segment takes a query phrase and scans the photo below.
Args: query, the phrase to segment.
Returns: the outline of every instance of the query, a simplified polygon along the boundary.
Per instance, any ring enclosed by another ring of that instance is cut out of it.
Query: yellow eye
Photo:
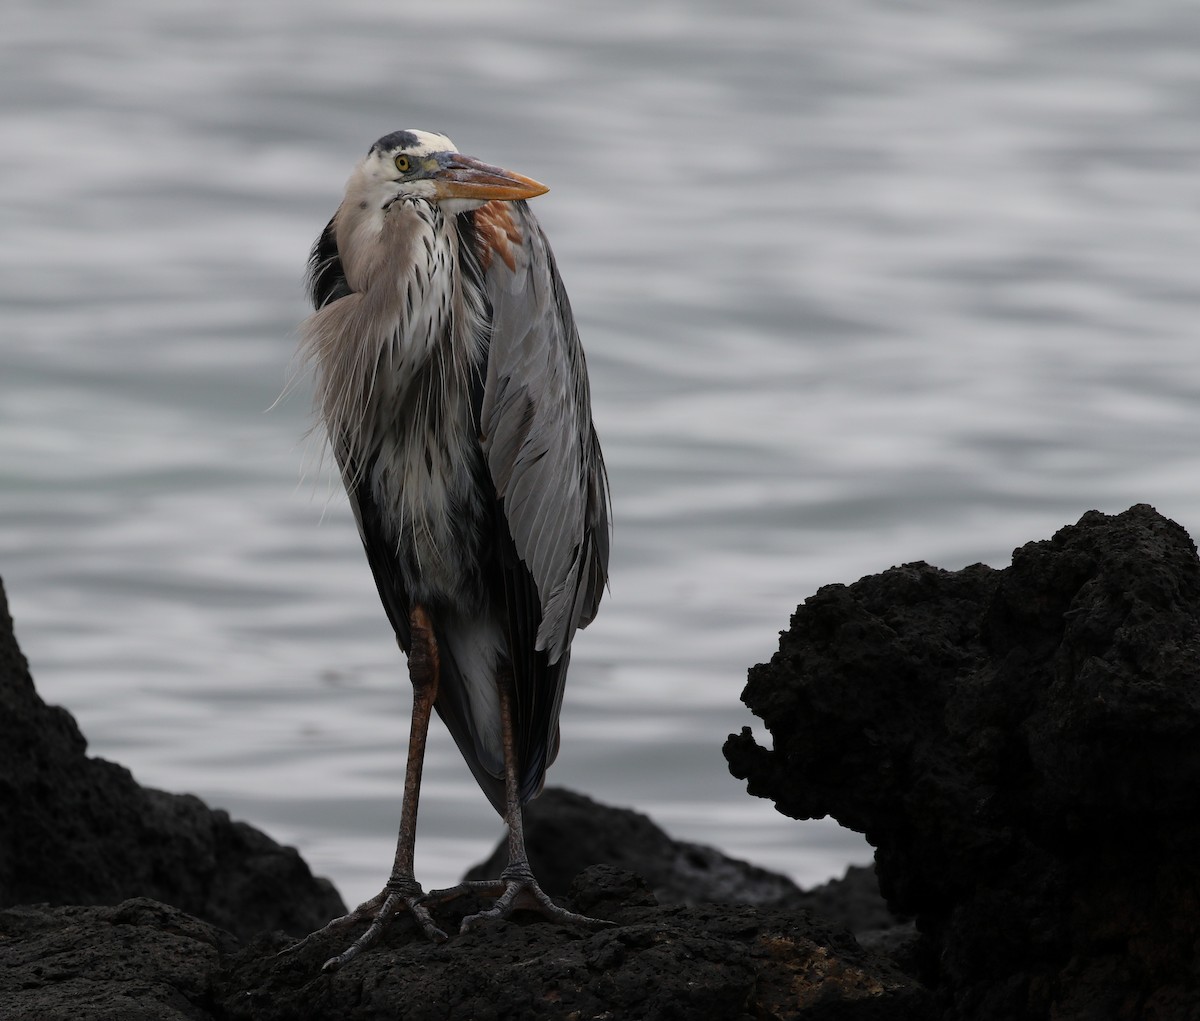
[[[406,155],[402,154],[397,156],[396,155],[394,162],[397,169],[403,173],[407,173],[410,169],[410,158]]]

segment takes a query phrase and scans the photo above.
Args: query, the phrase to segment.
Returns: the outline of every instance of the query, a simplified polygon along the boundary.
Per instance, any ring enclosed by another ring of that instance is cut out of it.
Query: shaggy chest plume
[[[460,272],[459,238],[453,225],[435,205],[420,199],[399,199],[380,209],[357,210],[334,223],[339,250],[366,253],[361,259],[343,259],[349,293],[319,310],[305,323],[302,342],[316,369],[317,399],[331,437],[343,450],[341,462],[355,467],[346,485],[366,485],[378,510],[406,579],[423,599],[438,601],[460,598],[473,578],[469,567],[482,531],[482,507],[470,497],[482,468],[472,396],[483,356],[478,288]]]

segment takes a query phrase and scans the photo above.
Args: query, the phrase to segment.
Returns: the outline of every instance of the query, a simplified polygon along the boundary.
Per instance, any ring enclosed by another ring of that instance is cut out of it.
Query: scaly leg
[[[504,671],[498,679],[505,771],[505,820],[509,828],[508,845],[509,863],[497,880],[465,881],[454,887],[430,892],[427,898],[442,903],[469,892],[497,897],[495,904],[490,908],[464,918],[459,933],[465,933],[488,919],[508,917],[514,909],[533,910],[552,920],[598,928],[610,926],[615,923],[572,912],[556,905],[540,887],[529,866],[523,835],[523,816],[518,783],[518,768],[513,720],[513,685],[510,673]]]
[[[339,932],[370,919],[368,929],[343,953],[325,962],[323,971],[336,971],[378,940],[386,925],[403,910],[408,910],[428,937],[437,942],[445,941],[447,936],[435,923],[423,902],[426,898],[413,873],[415,836],[423,765],[429,721],[438,689],[440,670],[437,645],[432,626],[425,608],[416,604],[410,614],[411,636],[408,667],[413,687],[413,709],[400,824],[395,857],[391,875],[383,891],[348,914],[337,918],[288,949],[285,953],[295,951],[313,939],[329,933]]]

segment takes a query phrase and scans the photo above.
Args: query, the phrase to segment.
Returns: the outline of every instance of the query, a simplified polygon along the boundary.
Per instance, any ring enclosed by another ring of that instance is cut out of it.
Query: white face
[[[347,186],[345,205],[362,211],[373,210],[377,213],[387,208],[398,199],[417,199],[437,204],[445,214],[455,214],[478,208],[490,201],[520,200],[543,194],[548,188],[531,179],[461,154],[447,136],[417,130],[396,131],[377,141],[357,167]]]
[[[447,136],[418,129],[393,133],[377,142],[358,166],[347,187],[347,195],[352,189],[364,196],[371,206],[381,207],[400,196],[412,196],[437,201],[437,185],[433,179],[401,173],[396,164],[397,157],[406,156],[414,171],[428,159],[430,172],[436,168],[430,158],[433,154],[456,151],[454,144]]]

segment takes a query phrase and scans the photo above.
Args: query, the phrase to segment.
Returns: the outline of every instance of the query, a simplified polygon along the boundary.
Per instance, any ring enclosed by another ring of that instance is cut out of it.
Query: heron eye
[[[411,166],[409,156],[402,154],[397,156],[396,155],[394,162],[396,167],[400,172],[405,173],[409,171]]]

